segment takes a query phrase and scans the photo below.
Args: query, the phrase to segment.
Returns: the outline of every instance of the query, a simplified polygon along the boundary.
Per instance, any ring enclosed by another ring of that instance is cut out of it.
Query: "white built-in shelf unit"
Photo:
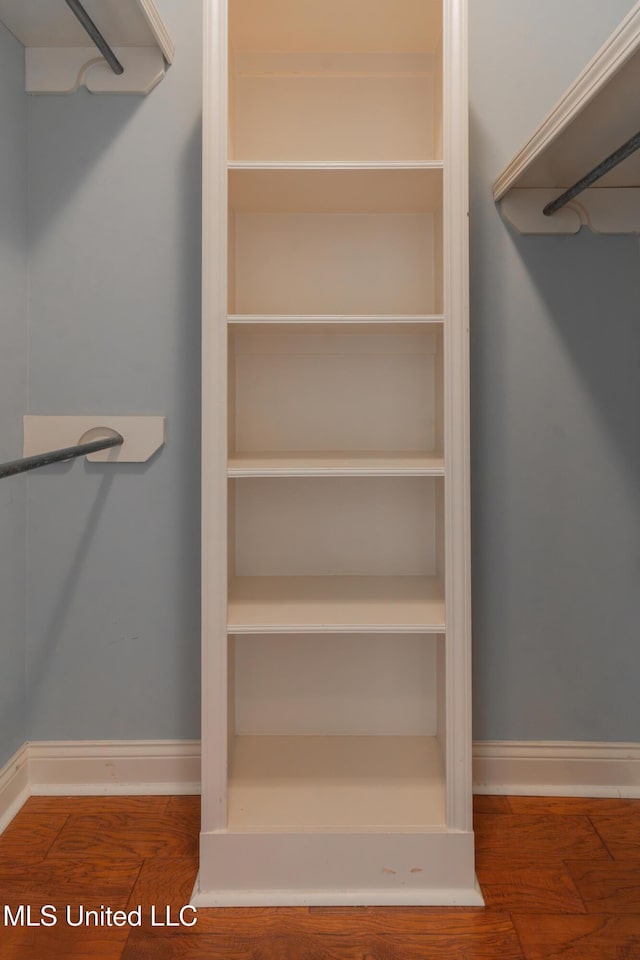
[[[540,234],[577,233],[583,225],[598,233],[640,233],[640,152],[634,152],[560,209],[548,216],[543,213],[545,206],[574,185],[640,132],[640,114],[638,110],[638,90],[640,86],[640,3],[636,3],[627,16],[574,82],[526,144],[503,171],[494,184],[494,199],[501,202],[502,215],[521,233]]]
[[[174,45],[153,0],[82,0],[82,6],[113,51],[123,68],[121,76],[114,73],[87,34],[65,0],[0,0],[0,21],[25,47],[25,88],[28,93],[72,93],[84,84],[91,93],[147,94],[164,77],[166,68],[173,60]]]
[[[193,901],[201,906],[315,903],[482,903],[475,883],[471,801],[468,399],[466,10],[464,0],[205,0],[203,347],[203,808],[200,873]]]

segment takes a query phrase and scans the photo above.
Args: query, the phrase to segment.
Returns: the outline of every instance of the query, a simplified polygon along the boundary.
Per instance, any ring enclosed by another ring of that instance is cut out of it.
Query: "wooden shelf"
[[[235,453],[229,457],[228,477],[246,477],[381,476],[444,476],[444,457],[440,455],[411,451],[388,452],[384,451],[341,452],[315,451],[287,452]]]
[[[228,613],[228,631],[233,634],[268,633],[331,633],[338,632],[443,633],[445,629],[444,594],[443,584],[438,578],[413,576],[336,576],[274,577],[260,576],[256,577],[235,577],[230,582]]]
[[[445,799],[444,770],[439,744],[434,737],[371,737],[248,736],[234,738],[229,783],[229,830],[320,832],[344,829],[377,832],[405,828],[443,830],[445,823]]]
[[[541,212],[546,204],[572,186],[639,131],[640,125],[637,108],[637,90],[640,83],[640,2],[636,4],[617,29],[589,63],[524,146],[498,177],[493,188],[495,201],[501,200],[503,215],[522,233],[577,233],[583,225],[602,233],[636,233],[640,228],[640,153],[634,154],[552,216],[547,217]]]
[[[0,20],[26,49],[25,68],[27,93],[70,93],[84,85],[93,93],[147,94],[164,77],[166,65],[172,62],[175,48],[153,0],[83,0],[83,5],[124,68],[124,72],[120,77],[112,72],[65,2],[43,2],[39,0],[0,0]]]

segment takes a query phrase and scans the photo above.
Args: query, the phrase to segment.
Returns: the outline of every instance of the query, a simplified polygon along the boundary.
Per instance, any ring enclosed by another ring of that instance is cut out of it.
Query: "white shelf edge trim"
[[[153,34],[165,60],[168,64],[172,64],[175,54],[175,46],[163,21],[155,5],[154,0],[138,0],[138,4],[142,12],[146,19],[150,29]]]
[[[583,226],[598,234],[640,234],[640,188],[619,187],[615,188],[593,188],[587,190],[549,218],[543,214],[543,208],[563,191],[556,189],[512,189],[501,201],[502,216],[522,235],[577,234]]]
[[[115,75],[95,47],[26,48],[25,53],[25,89],[28,94],[66,94],[76,92],[83,84],[89,92],[96,94],[115,94],[146,95],[164,78],[166,70],[165,59],[161,50],[155,47],[113,47],[113,51],[125,70],[120,76]]]
[[[233,479],[257,477],[271,478],[306,477],[445,477],[444,467],[412,467],[406,468],[380,467],[359,467],[355,466],[341,467],[274,467],[246,467],[231,465],[228,470],[228,476]]]
[[[444,170],[444,165],[441,160],[421,161],[337,161],[229,161],[228,166],[229,171],[256,170],[260,171],[279,170],[365,170],[382,171],[391,170],[395,171],[412,170]]]
[[[440,635],[446,632],[444,622],[433,624],[397,624],[390,621],[389,623],[366,623],[355,625],[351,623],[311,624],[307,623],[282,625],[270,623],[260,624],[246,624],[229,622],[228,627],[228,633],[232,635],[249,635],[310,634],[314,635],[327,634],[418,634],[433,634]]]
[[[443,324],[445,319],[443,314],[419,315],[308,315],[254,315],[228,314],[228,321],[229,325],[256,324],[272,325],[283,324],[337,324],[341,325],[356,324],[377,324],[386,323],[397,324],[401,323],[430,324]]]
[[[165,418],[161,416],[49,416],[25,415],[23,419],[24,431],[23,456],[28,457],[112,436],[114,430],[124,437],[123,445],[88,455],[86,459],[93,462],[146,462],[165,442]]]
[[[494,200],[499,201],[512,189],[529,166],[538,158],[575,118],[601,91],[609,81],[640,48],[640,3],[638,1],[617,29],[584,69],[525,145],[495,181],[493,188]]]
[[[196,740],[155,740],[105,741],[49,741],[24,743],[0,770],[0,834],[30,795],[91,795],[196,794],[200,792],[200,742]],[[511,741],[474,742],[474,794],[640,798],[640,742]]]

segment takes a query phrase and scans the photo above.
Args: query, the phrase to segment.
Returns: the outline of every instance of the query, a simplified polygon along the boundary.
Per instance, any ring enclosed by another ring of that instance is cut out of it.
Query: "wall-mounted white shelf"
[[[545,205],[571,187],[640,130],[637,96],[640,80],[640,1],[634,7],[553,109],[528,142],[499,176],[493,187],[494,199],[501,202],[503,216],[522,234],[576,234],[583,225],[598,233],[640,233],[640,152],[635,153],[554,214],[546,217],[542,212]]]
[[[161,416],[81,416],[25,415],[23,419],[24,429],[23,456],[29,457],[108,437],[115,431],[123,437],[123,445],[87,455],[87,459],[94,462],[146,462],[165,443],[165,418]]]
[[[167,30],[152,0],[83,0],[83,5],[124,68],[121,76],[115,75],[63,0],[0,0],[0,22],[26,47],[25,66],[25,88],[28,93],[72,93],[84,84],[91,93],[145,94],[151,91],[164,76],[167,64],[172,62],[175,48]]]

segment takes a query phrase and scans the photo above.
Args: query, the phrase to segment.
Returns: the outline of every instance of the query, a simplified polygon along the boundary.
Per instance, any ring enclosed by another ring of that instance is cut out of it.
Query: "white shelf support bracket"
[[[114,47],[114,52],[125,70],[119,77],[114,73],[94,46],[81,47],[33,47],[25,49],[25,89],[28,94],[74,93],[83,85],[93,94],[148,94],[165,76],[166,62],[162,52],[156,47]]]
[[[112,436],[114,431],[124,438],[123,445],[87,455],[87,459],[93,462],[147,462],[165,442],[165,418],[161,416],[47,416],[25,415],[23,419],[24,433],[23,456],[29,457]]]
[[[640,188],[628,187],[612,188],[593,188],[587,190],[560,210],[550,216],[545,216],[542,209],[563,191],[558,189],[528,188],[516,188],[509,191],[500,202],[502,215],[521,235],[577,234],[583,226],[598,234],[640,234]]]

